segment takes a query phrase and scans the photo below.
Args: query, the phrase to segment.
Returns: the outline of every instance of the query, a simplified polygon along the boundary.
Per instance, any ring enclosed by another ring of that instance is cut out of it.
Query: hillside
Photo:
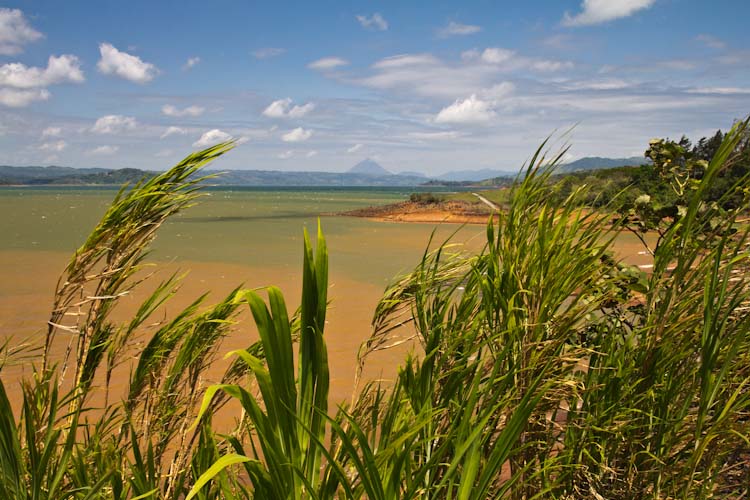
[[[0,185],[111,185],[120,185],[124,183],[137,181],[145,177],[154,175],[154,173],[138,169],[126,168],[113,170],[101,168],[77,168],[52,166],[46,167],[36,166],[22,167],[0,166]]]
[[[613,168],[627,166],[638,166],[647,163],[649,160],[641,156],[633,156],[635,157],[621,158],[589,157],[584,157],[569,163],[565,164],[560,167],[560,172],[574,172],[590,170],[595,170]]]

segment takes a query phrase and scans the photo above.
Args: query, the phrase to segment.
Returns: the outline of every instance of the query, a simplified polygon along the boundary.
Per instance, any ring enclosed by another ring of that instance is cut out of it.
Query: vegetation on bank
[[[750,284],[747,229],[738,230],[737,217],[749,202],[745,195],[735,207],[727,202],[738,194],[730,189],[713,202],[705,201],[724,174],[735,166],[749,123],[739,123],[727,134],[699,176],[685,175],[695,164],[657,154],[653,167],[679,190],[675,213],[651,213],[646,203],[613,226],[609,205],[588,211],[589,193],[582,185],[563,198],[551,177],[561,155],[546,159],[541,147],[510,191],[506,208],[487,224],[487,245],[477,256],[458,253],[448,244],[426,253],[413,272],[387,289],[374,314],[372,333],[359,354],[363,365],[371,353],[413,337],[420,349],[405,359],[392,384],[364,380],[351,405],[328,407],[329,376],[325,338],[328,263],[324,235],[304,239],[301,308],[290,312],[280,289],[236,290],[216,305],[205,308],[202,297],[172,319],[159,319],[158,309],[174,292],[177,276],[162,283],[127,323],[111,319],[119,298],[139,284],[148,246],[165,219],[195,202],[200,187],[199,168],[232,147],[226,143],[192,155],[172,169],[119,194],[91,236],[75,254],[59,282],[41,361],[23,385],[22,407],[13,413],[3,381],[0,385],[0,498],[265,498],[291,499],[498,498],[744,498],[750,485]],[[611,245],[618,231],[641,227],[647,219],[661,230],[649,275],[613,260]],[[202,388],[202,373],[221,351],[221,339],[237,328],[235,315],[242,307],[251,310],[260,340],[230,354],[234,361],[219,384]],[[237,426],[227,431],[214,430],[211,418],[219,411],[235,411]],[[123,394],[111,393],[112,379],[125,362],[131,365]],[[64,359],[54,359],[52,346],[61,341],[72,346]],[[671,151],[663,142],[651,144],[655,152]]]

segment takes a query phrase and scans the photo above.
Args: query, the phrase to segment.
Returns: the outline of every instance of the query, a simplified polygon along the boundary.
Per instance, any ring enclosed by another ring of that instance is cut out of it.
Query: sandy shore
[[[450,201],[435,203],[422,203],[408,201],[389,205],[365,208],[342,213],[336,215],[360,217],[389,222],[447,223],[472,224],[486,224],[492,213],[491,209],[482,204],[459,201]]]

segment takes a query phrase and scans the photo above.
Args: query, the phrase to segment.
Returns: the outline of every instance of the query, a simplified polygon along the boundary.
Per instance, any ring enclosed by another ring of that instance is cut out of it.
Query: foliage
[[[409,200],[413,203],[424,204],[434,204],[443,201],[444,197],[435,194],[431,192],[415,192],[410,194]]]

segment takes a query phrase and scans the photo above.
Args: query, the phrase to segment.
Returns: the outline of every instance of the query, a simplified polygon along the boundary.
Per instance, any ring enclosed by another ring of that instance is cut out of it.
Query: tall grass
[[[198,167],[232,147],[227,143],[189,157],[171,171],[119,194],[112,208],[69,265],[59,285],[42,363],[24,386],[21,416],[16,419],[0,382],[0,496],[10,498],[370,498],[514,498],[743,498],[750,486],[750,348],[747,226],[736,221],[744,209],[726,213],[700,201],[722,168],[727,168],[748,125],[741,121],[730,132],[694,190],[686,194],[686,208],[668,221],[654,252],[654,270],[648,275],[615,259],[613,242],[632,220],[618,222],[606,209],[590,211],[585,186],[561,200],[550,178],[563,153],[548,157],[543,143],[514,184],[506,208],[487,224],[485,248],[469,256],[447,243],[425,254],[415,270],[387,289],[374,314],[373,331],[359,352],[362,367],[372,352],[413,340],[416,346],[390,383],[364,381],[349,405],[328,408],[329,373],[325,335],[328,277],[327,247],[320,227],[314,242],[304,234],[301,309],[290,312],[280,289],[236,290],[208,309],[201,298],[154,330],[143,329],[146,320],[172,295],[178,277],[169,278],[146,300],[129,323],[116,324],[108,318],[119,297],[140,283],[138,271],[157,227],[170,215],[193,203],[199,186]],[[261,340],[228,355],[235,359],[220,384],[195,390],[240,308],[249,308]],[[134,362],[124,397],[107,393],[111,378],[138,336],[149,334]],[[225,435],[214,431],[211,418],[221,406],[237,411],[238,426]],[[51,347],[63,333],[71,339],[70,357],[54,361]],[[105,402],[94,409],[92,390],[105,388]]]

